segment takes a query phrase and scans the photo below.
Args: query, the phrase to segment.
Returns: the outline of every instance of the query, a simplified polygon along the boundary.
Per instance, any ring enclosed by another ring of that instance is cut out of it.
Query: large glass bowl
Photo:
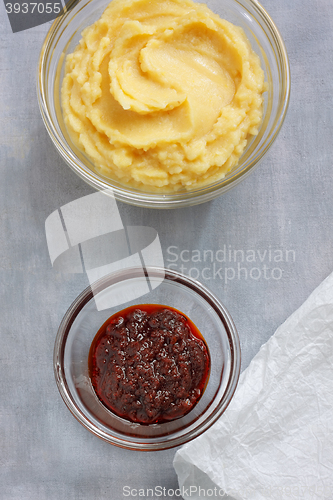
[[[234,394],[239,377],[241,360],[238,334],[231,318],[226,309],[211,292],[198,282],[174,271],[166,270],[162,268],[147,268],[144,273],[142,268],[131,268],[113,273],[101,279],[78,296],[65,315],[60,325],[55,343],[54,356],[54,366],[56,381],[62,397],[68,408],[81,424],[97,436],[114,445],[134,450],[150,451],[166,449],[183,444],[198,436],[211,426],[227,408]],[[127,306],[144,303],[159,304],[174,307],[190,318],[199,329],[205,340],[210,353],[211,365],[208,383],[200,400],[188,414],[174,421],[159,424],[145,425],[130,422],[109,411],[98,399],[93,389],[88,370],[88,355],[91,344],[98,330],[111,315]],[[140,297],[147,285],[148,279],[151,291]],[[139,298],[125,302],[128,296]],[[112,306],[101,309],[101,304]],[[117,303],[116,308],[111,305]]]
[[[80,39],[82,30],[98,20],[111,0],[79,0],[74,7],[54,21],[46,38],[40,55],[38,71],[38,97],[41,113],[47,130],[60,155],[65,161],[79,176],[96,189],[112,189],[117,200],[139,206],[155,208],[174,208],[193,205],[208,201],[220,195],[239,183],[243,179],[257,166],[276,138],[284,119],[288,106],[290,87],[289,63],[284,43],[273,21],[260,4],[254,0],[205,0],[208,7],[223,18],[243,28],[254,50],[260,57],[268,88],[264,95],[264,112],[259,134],[250,141],[237,166],[220,181],[189,191],[180,191],[174,194],[145,192],[137,189],[127,187],[98,173],[89,159],[72,143],[64,124],[60,103],[60,90],[63,77],[65,55],[73,51]]]

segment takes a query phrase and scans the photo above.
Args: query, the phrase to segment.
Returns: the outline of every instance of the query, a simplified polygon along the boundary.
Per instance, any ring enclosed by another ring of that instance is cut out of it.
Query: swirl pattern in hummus
[[[98,21],[83,31],[81,41],[73,53],[67,56],[62,89],[62,105],[65,124],[74,142],[90,159],[99,173],[125,184],[148,191],[167,191],[189,190],[221,179],[237,164],[250,136],[257,134],[262,118],[263,93],[265,89],[264,77],[259,58],[252,49],[242,29],[220,18],[203,5],[187,0],[113,0]]]

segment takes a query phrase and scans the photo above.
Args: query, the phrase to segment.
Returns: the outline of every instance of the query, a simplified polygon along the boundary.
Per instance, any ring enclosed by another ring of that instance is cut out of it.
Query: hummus
[[[98,21],[83,31],[81,41],[72,54],[67,55],[61,96],[64,120],[71,138],[93,163],[98,173],[129,186],[148,191],[174,192],[180,190],[191,190],[223,178],[238,162],[250,137],[257,134],[262,119],[264,76],[258,55],[253,51],[242,29],[220,18],[204,5],[188,0],[113,0]]]

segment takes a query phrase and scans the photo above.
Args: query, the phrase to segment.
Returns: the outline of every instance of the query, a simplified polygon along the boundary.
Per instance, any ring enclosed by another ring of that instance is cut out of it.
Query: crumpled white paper
[[[217,498],[243,500],[333,500],[333,273],[310,295],[303,305],[282,324],[271,338],[261,349],[241,376],[235,396],[225,414],[204,434],[177,451],[173,465],[178,475],[180,490],[184,499],[198,500]]]

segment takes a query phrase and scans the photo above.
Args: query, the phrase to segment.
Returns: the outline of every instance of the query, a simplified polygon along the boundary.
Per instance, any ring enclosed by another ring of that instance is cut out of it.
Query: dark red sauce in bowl
[[[203,393],[208,381],[210,368],[210,358],[207,346],[201,334],[192,321],[179,311],[167,306],[150,304],[129,307],[111,316],[98,331],[91,345],[89,355],[89,373],[93,388],[100,401],[111,411],[122,418],[136,423],[147,424],[162,423],[182,417],[194,407]]]

